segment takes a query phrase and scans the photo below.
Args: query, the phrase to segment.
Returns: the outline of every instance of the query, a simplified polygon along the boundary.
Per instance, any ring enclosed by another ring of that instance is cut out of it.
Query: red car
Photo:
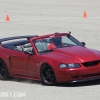
[[[76,82],[92,80],[100,78],[100,51],[95,50],[91,49],[85,47],[85,43],[84,42],[80,42],[73,37],[72,37],[70,33],[53,33],[55,34],[51,34],[40,36],[19,36],[6,38],[0,39],[0,78],[1,80],[5,80],[9,78],[9,76],[17,77],[20,78],[24,78],[33,80],[37,80],[42,81],[43,84],[48,85],[56,85],[56,83],[67,82]]]

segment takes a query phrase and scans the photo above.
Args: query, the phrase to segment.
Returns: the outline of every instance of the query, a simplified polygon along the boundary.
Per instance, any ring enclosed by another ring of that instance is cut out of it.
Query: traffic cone
[[[87,14],[86,11],[84,11],[83,18],[87,18]]]
[[[10,21],[10,19],[9,15],[6,15],[6,21]]]

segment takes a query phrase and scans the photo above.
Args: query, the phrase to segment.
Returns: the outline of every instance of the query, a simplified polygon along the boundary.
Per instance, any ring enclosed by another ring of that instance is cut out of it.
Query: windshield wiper
[[[66,47],[77,46],[72,44],[71,44],[67,44],[63,46],[59,46],[56,48],[62,48]]]
[[[69,44],[66,46],[75,46],[77,45]]]

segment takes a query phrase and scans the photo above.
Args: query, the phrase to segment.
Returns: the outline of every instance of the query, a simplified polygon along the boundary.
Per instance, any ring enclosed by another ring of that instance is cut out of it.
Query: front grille
[[[89,77],[96,76],[100,76],[100,72],[96,73],[86,74],[80,75],[83,77]]]
[[[82,63],[82,65],[86,67],[98,65],[100,61],[100,60],[96,60],[98,61],[93,61]]]

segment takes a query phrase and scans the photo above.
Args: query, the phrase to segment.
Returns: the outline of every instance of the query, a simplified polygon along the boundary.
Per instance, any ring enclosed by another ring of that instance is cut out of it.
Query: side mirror
[[[25,50],[24,53],[26,54],[33,55],[34,54],[34,50],[33,52],[30,50]]]
[[[84,47],[86,44],[85,42],[81,42],[81,43]]]

